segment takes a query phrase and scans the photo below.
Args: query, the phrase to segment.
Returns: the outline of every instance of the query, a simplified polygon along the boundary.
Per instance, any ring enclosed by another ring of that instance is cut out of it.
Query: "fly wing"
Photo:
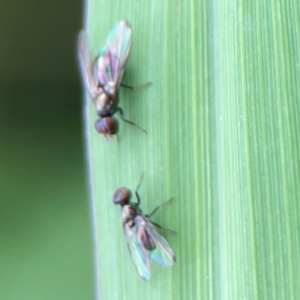
[[[113,64],[112,67],[114,77],[114,80],[120,83],[123,73],[130,51],[132,43],[132,33],[133,31],[130,22],[126,20],[121,20],[123,21],[118,22],[107,38],[106,44],[110,51],[112,56],[116,59],[117,63]]]
[[[129,251],[132,258],[134,264],[140,276],[145,280],[149,280],[151,275],[150,272],[150,264],[147,251],[137,236],[136,233],[135,227],[131,228],[127,225],[125,225],[124,228],[124,232],[126,239]]]
[[[117,90],[121,82],[124,70],[130,51],[132,43],[132,27],[129,21],[123,20],[116,24],[109,34],[107,38],[105,47],[101,50],[99,55],[95,62],[93,72],[101,86],[108,90],[108,92],[114,93],[114,91]],[[115,82],[115,90],[114,90],[110,91],[110,84]]]
[[[175,253],[171,246],[170,245],[163,236],[160,235],[154,226],[149,219],[145,218],[149,234],[150,234],[156,246],[156,247],[151,253],[151,258],[157,262],[158,263],[164,266],[171,266],[176,262],[176,258]]]
[[[97,89],[97,85],[95,80],[92,74],[92,60],[93,58],[90,50],[89,43],[87,35],[85,31],[81,31],[79,34],[78,39],[78,55],[82,78],[83,78],[84,84],[87,90],[90,94],[90,96],[95,97]]]

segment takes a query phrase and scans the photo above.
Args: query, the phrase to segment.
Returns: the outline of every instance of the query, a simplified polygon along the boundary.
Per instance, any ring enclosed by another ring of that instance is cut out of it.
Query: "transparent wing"
[[[165,238],[159,234],[155,227],[151,222],[149,219],[145,218],[146,224],[148,231],[156,246],[156,247],[151,253],[151,258],[157,262],[158,263],[164,266],[171,266],[176,262],[176,258],[174,250],[172,248]]]
[[[151,275],[150,272],[150,264],[147,251],[144,247],[140,240],[137,237],[135,228],[131,228],[127,225],[125,225],[124,228],[124,234],[125,234],[128,247],[131,256],[134,264],[139,274],[143,279],[148,280],[149,280]]]
[[[88,38],[86,32],[82,31],[79,33],[78,40],[78,54],[79,62],[81,70],[81,74],[86,88],[93,97],[95,96],[97,89],[97,84],[95,79],[93,78],[92,73],[92,60],[93,58],[90,50]]]
[[[112,56],[118,63],[112,64],[112,72],[114,76],[113,79],[117,81],[120,81],[122,75],[129,55],[132,43],[132,27],[129,21],[125,20],[121,20],[123,21],[118,22],[108,36],[106,42],[106,44],[109,49]]]
[[[120,85],[124,70],[130,51],[132,43],[132,27],[129,21],[123,20],[116,24],[109,34],[107,38],[105,47],[101,51],[95,62],[93,73],[98,80],[101,85],[105,87],[107,84],[112,82],[116,84],[116,89]]]

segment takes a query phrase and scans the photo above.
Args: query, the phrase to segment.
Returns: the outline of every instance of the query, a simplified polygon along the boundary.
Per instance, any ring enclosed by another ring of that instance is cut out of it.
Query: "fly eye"
[[[113,200],[114,204],[120,204],[122,206],[128,204],[131,198],[131,191],[128,189],[124,187],[120,187],[122,188],[117,189],[113,197]]]
[[[98,132],[105,135],[106,136],[110,136],[117,133],[119,128],[119,124],[117,120],[112,117],[106,117],[104,118],[98,119],[95,123],[95,127]]]

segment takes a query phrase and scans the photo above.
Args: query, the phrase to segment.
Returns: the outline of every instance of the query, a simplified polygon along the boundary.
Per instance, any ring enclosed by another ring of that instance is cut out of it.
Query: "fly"
[[[132,27],[129,21],[125,20],[121,20],[116,24],[107,37],[105,45],[96,57],[93,56],[89,45],[89,41],[86,32],[81,31],[78,40],[78,51],[82,77],[87,91],[95,106],[97,115],[100,117],[95,123],[96,130],[107,138],[117,133],[119,129],[119,122],[112,116],[118,111],[122,120],[135,126],[146,132],[134,123],[124,118],[123,110],[118,106],[119,102],[119,90],[123,74],[131,48],[132,42]],[[125,87],[134,89],[132,86],[122,85]]]
[[[129,251],[135,266],[140,276],[145,280],[149,280],[151,278],[149,256],[158,263],[166,267],[171,266],[176,262],[176,259],[174,251],[170,245],[162,235],[158,231],[161,226],[151,221],[150,218],[161,206],[156,207],[149,215],[144,215],[140,207],[140,197],[138,193],[138,190],[141,184],[142,178],[141,178],[140,182],[136,189],[135,194],[137,199],[137,203],[132,203],[130,200],[132,195],[130,190],[124,187],[118,188],[113,197],[114,204],[119,204],[121,207],[121,212],[123,223],[123,228]],[[161,204],[164,205],[173,199],[171,199]]]

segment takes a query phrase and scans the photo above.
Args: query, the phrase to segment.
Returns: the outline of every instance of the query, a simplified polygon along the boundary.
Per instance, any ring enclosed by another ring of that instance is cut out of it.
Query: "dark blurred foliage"
[[[82,110],[82,92],[76,54],[76,40],[78,31],[82,27],[83,11],[83,3],[78,0],[27,1],[1,0],[0,5],[0,192],[0,299],[7,300],[94,299],[92,248],[92,236],[85,161]]]

